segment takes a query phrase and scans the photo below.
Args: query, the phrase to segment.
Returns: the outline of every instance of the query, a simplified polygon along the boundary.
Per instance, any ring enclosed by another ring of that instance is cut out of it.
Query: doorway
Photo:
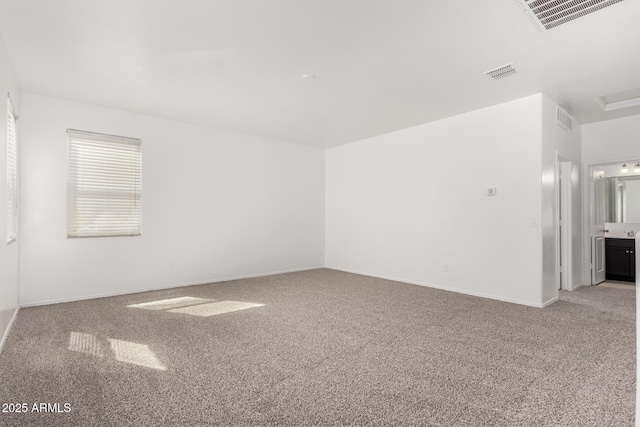
[[[584,168],[585,184],[585,227],[584,231],[585,267],[585,277],[589,277],[588,285],[597,285],[604,282],[607,277],[607,245],[615,240],[606,239],[624,239],[629,238],[636,232],[640,231],[640,160],[622,159],[614,162],[586,164]]]

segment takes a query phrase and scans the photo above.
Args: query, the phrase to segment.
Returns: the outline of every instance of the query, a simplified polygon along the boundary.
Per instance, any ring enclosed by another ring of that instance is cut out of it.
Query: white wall
[[[534,95],[526,98],[330,149],[326,153],[326,256],[328,267],[537,306],[545,303],[541,293],[542,257],[541,219],[542,95]],[[487,187],[497,187],[497,197],[486,197]]]
[[[22,188],[21,304],[30,304],[75,299],[274,272],[324,266],[324,152],[319,149],[219,131],[209,128],[25,93],[22,97]],[[143,235],[138,237],[66,239],[66,128],[137,137],[143,139]]]
[[[581,163],[581,125],[573,119],[573,129],[571,133],[558,126],[556,120],[556,111],[559,106],[546,96],[542,96],[542,235],[543,240],[542,285],[543,301],[549,301],[557,298],[557,250],[556,243],[559,238],[557,230],[556,210],[557,204],[556,166],[558,158],[571,162],[571,235],[570,242],[572,257],[572,267],[565,274],[571,284],[571,289],[581,286],[583,282],[582,256],[582,190],[580,177]]]
[[[612,162],[625,159],[640,159],[640,115],[582,125],[582,158],[584,163],[601,163]]]
[[[13,105],[16,113],[20,112],[19,105],[20,100],[18,89],[12,73],[3,38],[0,34],[0,149],[0,287],[0,352],[4,341],[5,335],[18,306],[19,290],[19,238],[11,244],[6,245],[7,205],[7,160],[6,156],[7,150],[7,125],[6,121],[7,113],[6,93],[10,92]],[[18,138],[18,145],[20,137],[19,133]],[[21,126],[18,121],[17,126]]]

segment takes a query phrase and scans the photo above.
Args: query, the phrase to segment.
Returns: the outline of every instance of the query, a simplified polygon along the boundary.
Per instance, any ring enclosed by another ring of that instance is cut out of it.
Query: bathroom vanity
[[[635,238],[605,238],[606,280],[614,280],[635,282],[636,275]]]

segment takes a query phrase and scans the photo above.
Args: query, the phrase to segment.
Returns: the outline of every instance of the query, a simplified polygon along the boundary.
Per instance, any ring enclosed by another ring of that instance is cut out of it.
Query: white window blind
[[[69,129],[67,138],[68,162],[68,237],[132,236],[141,234],[141,139],[100,134]]]
[[[16,120],[12,104],[9,98],[7,98],[7,242],[9,243],[15,240],[17,234],[18,202],[17,163],[17,141]]]

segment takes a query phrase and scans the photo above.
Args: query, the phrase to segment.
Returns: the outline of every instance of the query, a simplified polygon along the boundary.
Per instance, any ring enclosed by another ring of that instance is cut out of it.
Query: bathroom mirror
[[[628,177],[615,177],[603,178],[605,182],[605,199],[606,203],[605,212],[605,222],[612,223],[640,223],[640,176],[630,176]]]

